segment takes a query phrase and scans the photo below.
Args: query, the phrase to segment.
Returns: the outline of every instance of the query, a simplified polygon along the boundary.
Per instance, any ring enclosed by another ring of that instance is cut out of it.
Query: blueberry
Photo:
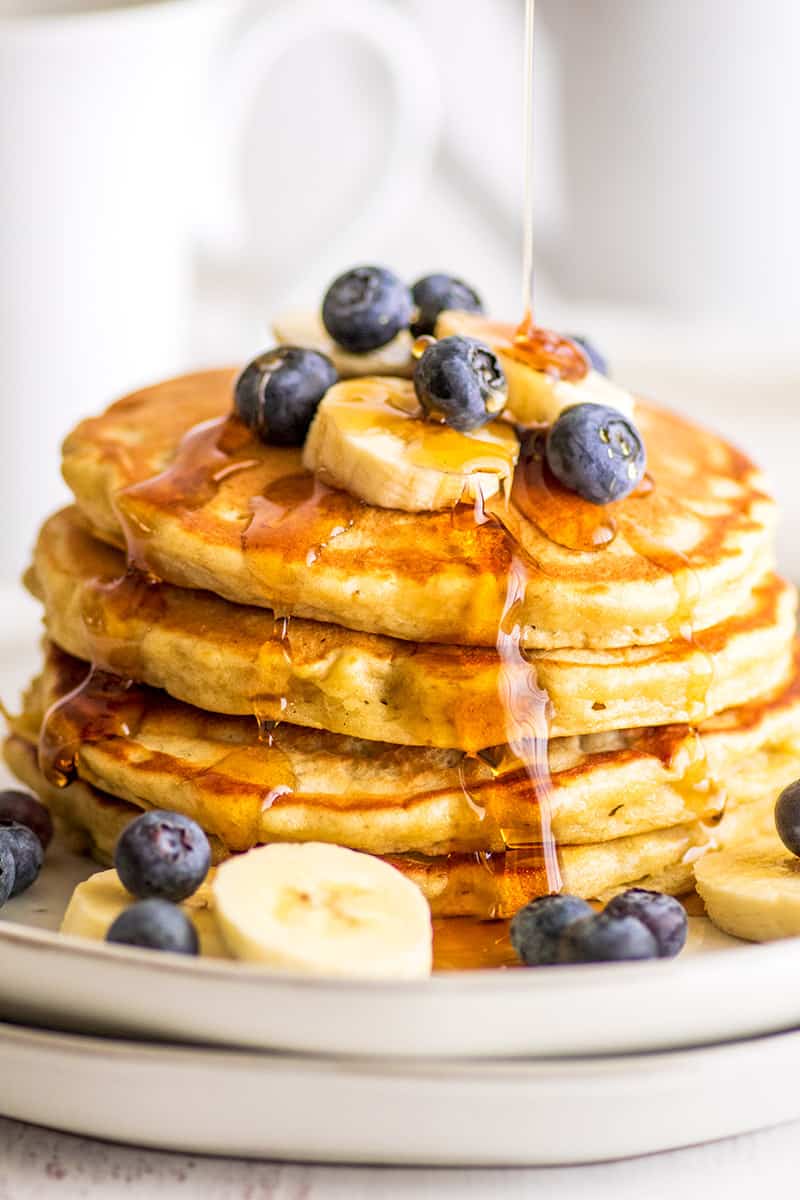
[[[585,963],[609,961],[636,960],[656,958],[659,954],[658,942],[648,928],[635,916],[615,916],[606,911],[577,920],[569,925],[562,934],[559,944],[559,963]]]
[[[181,908],[167,900],[152,898],[139,901],[126,909],[113,922],[106,935],[108,942],[184,954],[195,955],[199,953],[198,937],[194,924]]]
[[[15,860],[10,846],[0,841],[0,907],[2,907],[11,896],[14,890],[16,874]]]
[[[6,846],[13,856],[15,868],[15,878],[11,896],[15,896],[27,890],[38,877],[43,861],[44,854],[42,844],[34,832],[26,826],[11,820],[0,818],[0,846]]]
[[[646,462],[645,450],[640,436],[634,425],[615,408],[592,403],[581,403],[563,411],[551,428],[546,439],[546,459],[551,471],[564,486],[594,504],[600,505],[624,498],[638,485],[644,473]]]
[[[255,432],[263,442],[283,446],[302,446],[319,404],[326,391],[338,381],[338,374],[332,362],[325,355],[313,350],[289,346],[280,346],[258,356],[244,368],[235,385],[235,410],[244,423]]]
[[[412,317],[413,303],[410,290],[394,273],[384,268],[369,265],[353,268],[336,278],[325,293],[322,309],[322,320],[331,338],[348,351],[360,353],[376,349],[390,342],[400,330],[408,326]]]
[[[412,286],[412,297],[418,311],[416,319],[410,328],[415,336],[433,333],[436,321],[441,312],[450,309],[476,313],[484,312],[482,301],[474,289],[460,279],[443,273],[434,273],[420,279]]]
[[[416,364],[414,372],[414,386],[421,406],[430,417],[444,421],[454,429],[464,432],[480,427],[501,412],[506,403],[507,385],[503,370],[497,357],[490,348],[474,338],[457,335],[441,339],[428,346]]]
[[[568,334],[568,338],[579,346],[584,352],[589,360],[591,367],[600,374],[607,376],[609,375],[609,369],[607,360],[588,339],[583,336]]]
[[[16,790],[0,791],[0,820],[4,819],[13,821],[26,826],[36,834],[45,851],[49,845],[53,835],[53,823],[48,809],[30,794]]]
[[[786,787],[781,793],[775,806],[775,823],[778,834],[785,846],[793,855],[800,856],[800,779]]]
[[[558,962],[560,937],[569,924],[581,918],[592,915],[593,910],[586,900],[574,896],[557,894],[544,896],[531,901],[516,914],[511,922],[510,935],[512,945],[522,961],[528,966],[549,965]]]
[[[143,814],[130,823],[120,836],[115,851],[114,862],[121,881],[130,893],[140,899],[152,897],[178,902],[194,893],[206,877],[210,864],[210,848],[206,835],[197,823],[184,815],[169,811],[153,810]]]
[[[683,905],[672,896],[640,888],[632,888],[614,897],[605,908],[606,913],[613,917],[634,916],[652,933],[658,945],[659,957],[673,957],[679,953],[685,944],[688,930],[688,918]]]

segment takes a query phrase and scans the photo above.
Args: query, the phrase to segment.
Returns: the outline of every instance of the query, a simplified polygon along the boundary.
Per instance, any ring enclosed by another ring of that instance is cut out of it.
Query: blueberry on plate
[[[201,827],[190,818],[178,813],[152,809],[131,822],[121,834],[115,850],[114,863],[123,886],[140,900],[153,897],[178,902],[193,894],[204,880],[209,870],[211,859],[209,842]]]
[[[410,290],[393,272],[378,266],[367,265],[354,268],[336,278],[326,292],[322,307],[322,322],[333,340],[347,350],[356,353],[364,353],[387,344],[412,321],[413,303]]]
[[[417,309],[417,317],[410,327],[415,336],[433,334],[437,318],[443,310],[458,310],[473,313],[484,313],[483,304],[476,291],[459,278],[443,273],[433,273],[418,280],[412,287],[412,297]]]
[[[9,820],[26,826],[34,832],[45,850],[51,842],[53,834],[53,823],[48,809],[30,794],[17,790],[5,790],[0,793],[0,820]]]
[[[139,901],[126,909],[113,922],[106,935],[107,942],[191,955],[199,954],[199,940],[194,924],[180,907],[163,899],[152,898]]]
[[[658,942],[648,928],[635,916],[616,916],[605,911],[580,919],[570,924],[563,932],[559,942],[559,963],[585,963],[651,959],[659,956]]]
[[[16,874],[15,861],[10,846],[0,841],[0,908],[4,905],[11,896],[14,890]]]
[[[568,334],[567,338],[578,345],[584,352],[589,360],[592,369],[605,376],[609,376],[609,371],[608,362],[604,355],[600,353],[591,341],[583,336]]]
[[[788,850],[795,856],[800,856],[800,779],[786,787],[781,793],[776,804],[775,813],[775,825],[780,838]]]
[[[567,488],[593,504],[601,505],[624,498],[638,485],[644,474],[646,458],[643,442],[633,423],[617,410],[608,406],[592,403],[582,403],[563,410],[548,432],[545,451],[548,466],[557,479]]]
[[[510,937],[513,947],[524,964],[528,966],[550,965],[558,962],[560,938],[565,929],[574,921],[592,915],[594,911],[586,900],[571,895],[555,894],[534,899],[517,912],[510,924]]]
[[[236,382],[234,402],[236,414],[265,443],[284,446],[302,446],[319,404],[326,391],[338,381],[338,374],[331,360],[317,351],[293,346],[279,346],[258,356],[245,367]]]
[[[429,417],[446,423],[458,431],[465,432],[482,426],[502,411],[507,400],[507,382],[500,361],[491,349],[476,339],[459,335],[439,339],[428,346],[415,365],[413,381],[416,393],[422,408]]]
[[[15,896],[27,890],[37,878],[42,866],[44,853],[41,841],[30,828],[12,820],[0,819],[0,846],[5,846],[14,858],[15,876],[11,897]]]
[[[617,895],[606,906],[605,912],[613,917],[633,916],[649,929],[656,940],[660,957],[673,957],[679,953],[685,944],[688,930],[688,918],[683,905],[674,897],[658,892],[640,888],[633,888]]]

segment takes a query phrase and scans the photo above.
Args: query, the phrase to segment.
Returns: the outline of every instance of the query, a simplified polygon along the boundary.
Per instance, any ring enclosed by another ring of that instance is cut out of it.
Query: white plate
[[[704,918],[691,918],[690,945],[678,961],[529,970],[447,973],[419,983],[362,983],[287,976],[242,963],[190,959],[98,943],[54,934],[74,884],[94,869],[86,860],[53,847],[39,881],[25,895],[8,903],[0,914],[0,1015],[15,1021],[80,1031],[335,1055],[472,1058],[611,1054],[705,1044],[785,1030],[800,1023],[800,940],[764,946],[745,946],[718,933]]]
[[[30,893],[8,904],[0,914],[0,1015],[15,1021],[83,1031],[312,1053],[376,1056],[437,1056],[459,1058],[611,1054],[683,1047],[777,1032],[800,1024],[800,939],[768,946],[746,946],[716,932],[706,919],[692,918],[690,945],[679,960],[531,970],[466,972],[436,976],[427,982],[362,983],[291,977],[244,964],[188,959],[64,937],[55,933],[74,883],[93,869],[86,861],[56,850]],[[1,625],[9,639],[0,645],[0,695],[8,700],[35,664],[35,635],[30,623]]]
[[[800,1033],[671,1054],[565,1062],[456,1064],[340,1061],[183,1047],[151,1046],[0,1026],[0,1110],[4,1115],[83,1135],[185,1152],[332,1162],[461,1165],[516,1165],[588,1162],[665,1150],[766,1127],[800,1116]]]

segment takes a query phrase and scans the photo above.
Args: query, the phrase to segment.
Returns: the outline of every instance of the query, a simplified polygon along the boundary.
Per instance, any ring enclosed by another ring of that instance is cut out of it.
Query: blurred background
[[[56,447],[71,424],[127,389],[189,366],[241,361],[269,345],[269,317],[286,307],[316,306],[332,275],[360,261],[384,261],[410,280],[436,268],[460,274],[477,287],[496,316],[521,316],[523,0],[249,0],[153,0],[143,3],[104,0],[0,0],[0,433],[8,460],[0,486],[5,521],[0,550],[0,579],[10,579],[23,567],[38,519],[61,499]],[[765,464],[786,508],[782,549],[786,564],[800,576],[800,500],[793,460],[800,378],[800,161],[795,148],[800,109],[800,3],[782,0],[537,0],[535,98],[536,303],[539,322],[590,335],[610,357],[617,379],[722,428]]]

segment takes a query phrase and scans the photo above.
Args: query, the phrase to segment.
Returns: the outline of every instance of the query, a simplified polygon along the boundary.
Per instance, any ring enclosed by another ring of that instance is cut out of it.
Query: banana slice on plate
[[[61,932],[97,940],[104,940],[108,929],[119,914],[133,903],[134,899],[123,886],[116,871],[112,869],[97,873],[76,887],[70,900],[61,925]],[[208,957],[229,958],[230,954],[221,938],[211,909],[212,899],[210,884],[211,874],[201,888],[181,905],[192,920],[198,933],[201,954]]]
[[[462,501],[487,500],[510,485],[519,452],[519,441],[511,425],[496,420],[466,434],[445,425],[423,419],[412,384],[399,378],[375,377],[341,382],[329,390],[319,406],[306,441],[303,456],[304,466],[328,483],[345,490],[374,506],[418,512],[450,508]]]
[[[707,854],[695,864],[696,886],[711,920],[725,932],[750,941],[768,941],[800,935],[800,860],[789,852],[777,836],[764,835],[746,843]]]
[[[508,396],[507,411],[521,424],[552,424],[564,409],[584,402],[603,404],[617,409],[629,418],[633,416],[635,402],[632,394],[610,381],[607,377],[592,369],[580,380],[573,382],[556,378],[529,364],[514,346],[515,328],[512,324],[494,321],[477,314],[457,311],[445,311],[438,316],[435,331],[438,338],[459,334],[476,338],[489,346],[499,357],[508,381]]]
[[[349,352],[334,342],[326,330],[318,313],[306,310],[286,313],[273,321],[272,330],[278,342],[283,345],[292,345],[316,350],[330,358],[342,379],[385,374],[403,377],[411,377],[415,363],[412,354],[413,338],[409,330],[402,330],[387,344],[375,350],[358,354]]]
[[[359,978],[415,978],[429,975],[432,958],[432,928],[428,904],[417,887],[391,866],[375,857],[334,845],[318,843],[284,844],[262,846],[224,862],[218,869],[212,887],[218,924],[231,953],[238,958],[264,963],[285,970],[323,976]]]

